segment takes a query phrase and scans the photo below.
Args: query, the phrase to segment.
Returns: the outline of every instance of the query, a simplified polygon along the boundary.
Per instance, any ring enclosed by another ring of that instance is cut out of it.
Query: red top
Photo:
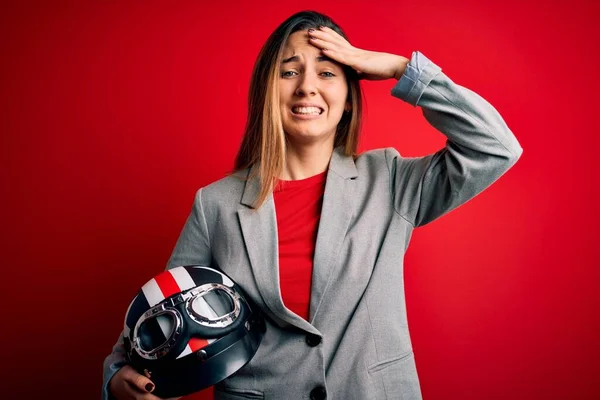
[[[321,210],[327,171],[305,179],[289,181],[285,180],[279,180],[273,193],[275,205],[278,231],[279,269],[281,294],[284,306],[308,321],[309,312],[311,281],[315,246]]]

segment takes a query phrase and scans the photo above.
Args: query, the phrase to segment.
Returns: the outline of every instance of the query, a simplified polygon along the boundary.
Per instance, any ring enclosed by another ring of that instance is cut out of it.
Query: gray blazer
[[[403,281],[403,260],[413,229],[430,222],[471,199],[503,175],[522,155],[522,148],[497,111],[479,95],[451,81],[433,62],[417,51],[413,53],[404,75],[392,90],[392,95],[414,106],[420,106],[427,121],[448,138],[446,146],[435,153],[422,157],[403,157],[393,148],[369,151],[354,159],[335,149],[329,165],[314,258],[309,322],[288,310],[282,302],[279,285],[277,229],[274,203],[271,196],[257,211],[251,206],[258,192],[257,181],[243,179],[249,171],[227,177],[198,190],[192,209],[168,264],[168,268],[180,265],[217,263],[267,314],[267,332],[254,358],[236,374],[215,387],[215,399],[311,399],[327,394],[327,399],[421,399],[421,394],[407,323]],[[104,395],[106,399],[106,383],[123,363],[122,346],[120,341],[105,362]]]

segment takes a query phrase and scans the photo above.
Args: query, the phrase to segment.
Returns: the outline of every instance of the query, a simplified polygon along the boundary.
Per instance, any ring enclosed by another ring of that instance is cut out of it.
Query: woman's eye
[[[297,72],[293,71],[285,71],[281,73],[281,77],[290,77],[298,74]],[[331,72],[327,71],[324,72],[322,72],[321,75],[328,78],[333,77],[336,75]]]

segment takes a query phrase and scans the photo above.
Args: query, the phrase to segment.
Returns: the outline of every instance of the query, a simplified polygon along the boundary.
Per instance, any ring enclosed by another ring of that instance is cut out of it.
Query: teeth
[[[297,114],[303,114],[318,115],[321,113],[321,109],[317,107],[293,107],[292,111]]]

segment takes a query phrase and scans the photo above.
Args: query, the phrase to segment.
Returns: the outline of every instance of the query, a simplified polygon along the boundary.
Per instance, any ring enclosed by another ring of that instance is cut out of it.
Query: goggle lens
[[[194,299],[191,304],[191,309],[195,314],[208,320],[216,320],[234,311],[235,308],[232,297],[226,292],[222,290],[216,289]]]
[[[148,351],[152,351],[163,345],[172,336],[175,326],[175,322],[174,317],[170,314],[163,314],[146,319],[140,326],[138,331],[139,343],[141,349]]]

